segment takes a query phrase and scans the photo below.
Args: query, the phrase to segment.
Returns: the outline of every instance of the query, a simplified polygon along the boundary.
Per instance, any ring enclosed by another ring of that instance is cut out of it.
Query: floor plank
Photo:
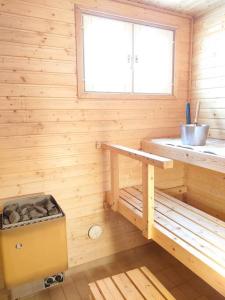
[[[223,298],[212,288],[194,274],[183,265],[154,242],[152,242],[147,245],[129,250],[115,255],[91,262],[87,264],[76,267],[70,271],[64,284],[55,288],[47,290],[36,295],[23,298],[22,300],[89,300],[89,290],[88,283],[107,277],[131,270],[138,267],[146,266],[178,300],[222,300]]]

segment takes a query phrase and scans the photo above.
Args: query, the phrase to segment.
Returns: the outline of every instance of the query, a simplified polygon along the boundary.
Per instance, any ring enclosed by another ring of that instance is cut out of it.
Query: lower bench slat
[[[178,238],[170,232],[155,222],[153,230],[153,240],[166,250],[172,255],[186,266],[204,280],[215,289],[225,297],[225,283],[224,285],[225,280],[224,269],[200,253],[194,248],[188,245],[182,240]]]

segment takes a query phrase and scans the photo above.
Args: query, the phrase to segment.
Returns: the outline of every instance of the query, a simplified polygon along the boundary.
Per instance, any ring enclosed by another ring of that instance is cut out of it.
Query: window
[[[173,95],[174,61],[174,30],[143,24],[138,24],[118,19],[107,18],[102,16],[97,16],[86,13],[81,14],[83,27],[82,36],[83,78],[83,88],[85,93],[116,93]]]

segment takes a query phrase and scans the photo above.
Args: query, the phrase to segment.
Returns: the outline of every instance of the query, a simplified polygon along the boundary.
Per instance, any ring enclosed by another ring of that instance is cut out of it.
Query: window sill
[[[81,99],[108,99],[112,100],[116,99],[121,100],[166,100],[177,100],[177,98],[175,95],[159,94],[143,94],[138,93],[134,94],[128,93],[114,93],[108,92],[110,93],[98,92],[84,92],[78,91],[78,97]]]

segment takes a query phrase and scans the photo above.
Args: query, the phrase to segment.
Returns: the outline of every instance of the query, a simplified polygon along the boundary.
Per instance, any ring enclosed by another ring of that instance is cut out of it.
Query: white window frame
[[[176,35],[176,28],[165,24],[161,25],[141,20],[133,20],[129,18],[118,16],[113,15],[102,12],[92,11],[75,6],[76,28],[76,45],[77,67],[77,90],[79,98],[90,99],[121,99],[119,100],[128,99],[144,99],[151,99],[155,100],[159,99],[166,100],[177,100],[177,92],[178,88],[177,84],[176,75],[178,68],[176,50],[177,46]],[[172,94],[164,94],[136,93],[130,92],[132,93],[98,92],[89,92],[85,91],[84,72],[84,50],[82,18],[83,14],[89,14],[95,16],[104,17],[117,20],[129,22],[134,24],[145,25],[149,26],[173,31],[174,33],[173,61],[173,83]]]

